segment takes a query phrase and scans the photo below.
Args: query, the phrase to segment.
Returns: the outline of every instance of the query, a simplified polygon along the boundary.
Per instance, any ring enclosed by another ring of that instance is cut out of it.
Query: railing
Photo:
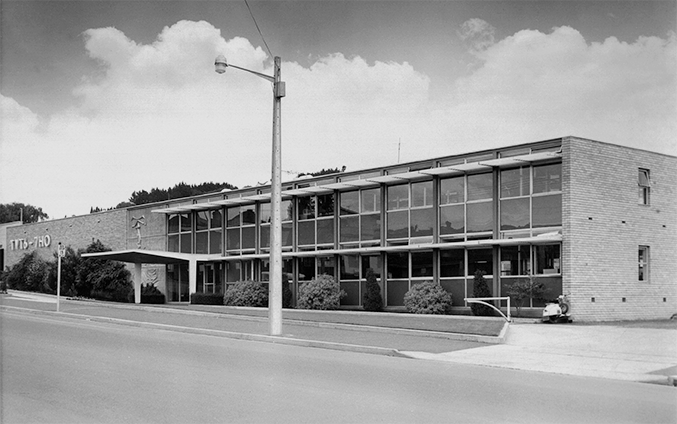
[[[469,303],[477,303],[485,305],[490,307],[497,311],[507,322],[511,322],[510,312],[511,310],[510,297],[484,297],[482,298],[465,298],[465,301]],[[485,302],[488,300],[507,300],[507,316],[498,308],[492,304]]]

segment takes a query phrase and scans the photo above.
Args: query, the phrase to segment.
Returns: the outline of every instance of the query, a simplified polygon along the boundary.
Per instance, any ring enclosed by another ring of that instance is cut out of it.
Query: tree
[[[516,309],[516,315],[520,317],[521,308],[525,300],[532,299],[538,300],[543,299],[546,291],[546,286],[535,278],[531,277],[525,279],[521,279],[509,285],[506,290],[506,294],[514,300],[514,305]]]
[[[474,276],[473,297],[480,298],[491,297],[492,295],[486,280],[484,277],[484,272],[480,270],[477,270]],[[494,316],[494,310],[489,306],[477,303],[471,303],[471,310],[474,316]]]
[[[60,294],[73,297],[79,295],[76,289],[76,284],[78,273],[78,268],[81,266],[82,260],[81,256],[71,246],[67,246],[65,250],[65,255],[62,259],[61,264],[61,283]],[[52,293],[56,293],[57,289],[58,259],[58,252],[53,253],[54,260],[48,263],[47,280],[47,285]]]
[[[293,292],[291,291],[288,274],[283,272],[282,281],[282,308],[293,308]]]
[[[92,297],[97,299],[123,302],[127,302],[129,292],[132,291],[131,274],[122,263],[105,259],[89,258],[85,258],[79,266],[76,279],[76,290],[79,296]],[[88,247],[78,253],[90,253],[110,251],[99,239],[91,243]]]
[[[318,176],[334,174],[338,173],[345,172],[346,168],[346,166],[341,167],[343,168],[333,168],[323,169],[319,171],[315,172],[303,173],[298,174],[297,178],[309,175],[314,177]]]
[[[372,268],[368,268],[366,275],[366,291],[364,295],[363,302],[363,306],[365,310],[370,311],[379,312],[383,310],[383,299],[381,295],[381,290],[376,278],[376,276]]]
[[[49,217],[41,208],[26,204],[16,202],[9,204],[0,204],[0,223],[5,223],[19,221],[23,215],[23,223],[30,223],[37,222],[41,220],[49,219]]]
[[[22,256],[19,262],[4,272],[4,279],[10,289],[37,292],[45,292],[46,285],[45,283],[48,264],[38,255],[37,250]]]

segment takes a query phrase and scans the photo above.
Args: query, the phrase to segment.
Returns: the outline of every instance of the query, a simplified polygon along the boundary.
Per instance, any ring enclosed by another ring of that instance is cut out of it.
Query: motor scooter
[[[569,312],[570,308],[569,300],[566,295],[560,295],[557,299],[547,303],[543,311],[542,318],[542,322],[551,323],[571,323],[573,321]]]

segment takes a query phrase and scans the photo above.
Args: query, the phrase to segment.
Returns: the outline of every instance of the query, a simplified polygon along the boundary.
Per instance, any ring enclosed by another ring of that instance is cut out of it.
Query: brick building
[[[576,320],[601,320],[667,318],[677,312],[677,157],[573,137],[555,139],[390,166],[283,182],[283,266],[295,293],[299,285],[323,273],[334,275],[348,295],[342,302],[344,308],[361,308],[367,268],[373,269],[378,276],[387,310],[402,309],[404,293],[414,284],[428,280],[439,282],[453,296],[453,313],[469,313],[464,297],[471,297],[475,270],[484,270],[494,296],[500,296],[512,282],[533,276],[547,285],[549,298],[568,293]],[[243,189],[7,228],[5,263],[9,266],[33,248],[50,258],[58,242],[81,249],[96,238],[115,251],[104,256],[133,264],[135,283],[154,282],[172,302],[187,302],[193,292],[223,292],[229,283],[247,279],[267,281],[270,225],[270,185]],[[528,305],[537,313],[544,303],[532,299]]]

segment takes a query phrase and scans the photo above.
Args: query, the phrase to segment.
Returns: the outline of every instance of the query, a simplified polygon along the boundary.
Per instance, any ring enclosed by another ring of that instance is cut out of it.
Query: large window
[[[500,231],[529,230],[531,221],[530,212],[530,167],[503,170],[500,174]]]
[[[650,174],[648,169],[644,169],[640,168],[638,171],[639,200],[639,205],[650,205]]]
[[[433,181],[424,181],[408,184],[389,186],[387,190],[388,201],[387,216],[387,237],[390,242],[396,244],[407,243],[409,238],[424,237],[431,237],[433,233],[433,227],[435,220],[433,205]]]
[[[560,251],[560,244],[554,244],[552,245],[538,245],[534,246],[536,270],[536,275],[561,274]]]
[[[298,204],[297,209],[298,224],[297,231],[297,241],[300,248],[315,249],[316,245],[329,244],[333,248],[334,234],[334,194],[327,194],[329,195],[299,197],[297,200]]]
[[[500,264],[500,270],[501,276],[527,276],[531,274],[531,249],[529,245],[521,245],[517,246],[505,246],[501,247]]]
[[[293,244],[293,232],[292,228],[293,224],[293,206],[292,201],[288,200],[281,201],[281,244],[284,250],[289,250]],[[259,205],[260,236],[260,246],[262,250],[267,251],[270,247],[270,231],[272,214],[270,203],[263,203]]]
[[[226,250],[228,254],[234,255],[249,253],[254,253],[255,246],[256,220],[256,206],[253,204],[244,206],[232,207],[226,209],[227,224],[226,233]]]
[[[562,225],[561,163],[544,165],[533,167],[533,185],[532,208],[532,228],[557,227]]]
[[[465,232],[465,177],[459,176],[440,180],[440,236],[462,236]]]
[[[189,213],[184,213],[182,214],[170,214],[168,217],[168,222],[167,226],[168,230],[168,251],[173,252],[192,253],[192,215]]]
[[[488,233],[492,231],[494,226],[493,203],[493,177],[492,173],[483,173],[485,174],[467,175],[467,194],[466,217],[466,231],[469,233]]]
[[[342,246],[347,247],[360,245],[364,247],[380,245],[381,233],[381,192],[379,188],[356,191],[344,192],[340,194],[340,208],[339,212],[340,218],[340,236],[339,240]]]
[[[196,228],[195,253],[201,254],[212,253],[222,253],[222,214],[221,210],[211,210],[207,211],[200,211],[196,212]]]

